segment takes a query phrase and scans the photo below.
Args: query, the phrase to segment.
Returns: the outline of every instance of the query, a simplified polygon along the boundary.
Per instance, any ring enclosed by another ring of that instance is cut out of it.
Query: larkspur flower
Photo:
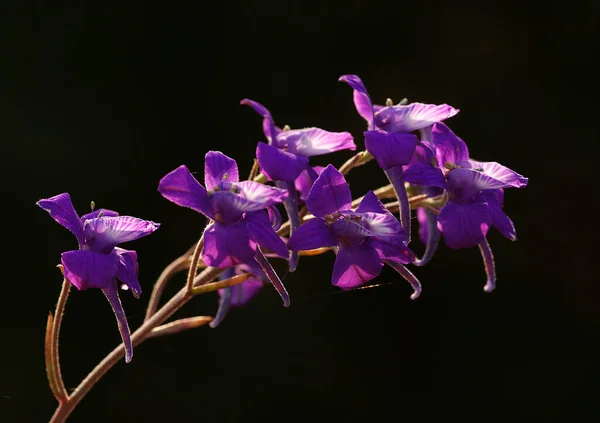
[[[216,328],[223,320],[226,316],[230,308],[243,306],[256,296],[264,284],[263,281],[268,279],[261,268],[255,264],[249,265],[243,264],[232,267],[228,269],[219,276],[221,280],[248,273],[252,275],[250,278],[239,284],[219,290],[219,306],[217,312],[213,321],[209,324],[212,328]]]
[[[348,150],[356,150],[352,135],[348,132],[331,132],[318,128],[313,127],[301,129],[287,129],[283,130],[276,126],[271,114],[267,108],[253,100],[245,99],[240,103],[252,107],[257,113],[263,117],[263,131],[268,143],[259,142],[257,146],[256,155],[262,173],[275,182],[277,186],[288,190],[288,198],[283,202],[290,221],[290,235],[294,232],[300,223],[298,212],[298,192],[294,183],[304,171],[314,181],[318,175],[314,171],[308,164],[310,157],[347,149]],[[295,270],[298,258],[296,253],[292,253],[289,262],[291,271]]]
[[[503,189],[526,187],[528,179],[506,167],[494,162],[479,162],[469,158],[469,151],[464,141],[457,136],[443,123],[433,124],[431,142],[425,142],[423,146],[430,154],[418,158],[419,166],[427,167],[441,171],[446,180],[446,186],[434,185],[424,181],[422,190],[436,190],[439,195],[439,189],[444,188],[447,192],[448,200],[441,208],[437,217],[431,209],[422,208],[416,212],[419,221],[421,238],[427,245],[423,261],[431,257],[439,239],[440,231],[448,247],[455,249],[470,248],[476,246],[480,247],[488,276],[488,280],[484,288],[488,293],[494,289],[496,280],[492,253],[486,238],[489,228],[494,226],[505,238],[516,240],[516,233],[512,222],[502,209],[504,196]],[[431,156],[435,150],[435,161]]]
[[[409,164],[418,143],[429,139],[432,125],[436,122],[440,122],[457,114],[458,110],[446,104],[438,105],[425,104],[421,103],[399,104],[395,105],[388,99],[385,106],[374,105],[361,79],[355,75],[342,75],[339,80],[348,83],[353,89],[353,95],[355,106],[358,112],[368,123],[368,129],[365,133],[365,148],[377,161],[392,184],[398,200],[399,206],[400,219],[402,226],[407,232],[410,241],[410,208],[404,182],[411,182],[406,178],[403,167]],[[421,134],[421,141],[412,132],[418,130]],[[417,172],[413,168],[413,175]]]
[[[117,278],[138,298],[142,294],[138,276],[137,252],[117,247],[121,243],[134,240],[150,234],[160,226],[156,223],[129,216],[119,216],[117,212],[104,209],[96,210],[79,217],[67,192],[47,199],[40,200],[36,204],[49,213],[51,217],[75,235],[80,249],[62,253],[61,258],[65,278],[79,290],[85,290],[89,288],[97,288],[102,290],[114,311],[126,353],[125,358],[126,362],[131,362],[133,351],[128,323],[118,293]]]
[[[306,200],[307,207],[315,217],[304,222],[289,239],[288,246],[292,251],[310,250],[325,247],[336,247],[336,257],[332,277],[332,284],[343,289],[351,289],[362,285],[380,274],[385,263],[391,266],[409,282],[415,291],[410,298],[415,299],[420,295],[421,286],[415,276],[403,265],[413,262],[415,257],[411,250],[406,246],[407,236],[397,219],[389,212],[372,191],[367,193],[355,211],[351,209],[352,197],[348,186],[342,174],[330,164],[321,173],[315,182]]]
[[[282,298],[285,306],[289,305],[289,296],[283,285],[258,246],[272,251],[280,257],[288,258],[289,252],[285,243],[274,230],[266,210],[283,201],[289,195],[285,190],[251,181],[240,181],[236,161],[217,151],[209,151],[205,157],[205,188],[192,175],[185,165],[180,166],[161,179],[158,189],[163,196],[177,205],[190,208],[208,217],[210,221],[204,232],[204,246],[202,252],[202,259],[206,265],[218,268],[227,268],[241,264],[251,265],[256,262],[261,266]]]

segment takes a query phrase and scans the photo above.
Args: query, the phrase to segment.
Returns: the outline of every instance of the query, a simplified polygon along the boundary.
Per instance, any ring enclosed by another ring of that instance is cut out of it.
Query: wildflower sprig
[[[277,127],[270,112],[254,100],[242,100],[262,117],[264,142],[259,140],[248,181],[241,181],[236,160],[216,150],[205,153],[203,185],[198,181],[186,165],[197,168],[198,162],[179,166],[158,181],[158,193],[174,204],[194,210],[206,219],[206,226],[197,236],[197,242],[164,269],[153,287],[142,326],[131,333],[119,296],[119,286],[138,298],[142,295],[137,254],[118,245],[149,235],[161,225],[93,206],[91,212],[79,217],[67,192],[37,202],[53,219],[76,235],[78,249],[61,253],[62,288],[55,312],[49,315],[45,341],[46,367],[50,387],[59,404],[51,423],[63,423],[95,383],[122,357],[131,362],[134,347],[150,338],[162,337],[205,326],[220,327],[231,309],[246,305],[269,283],[288,307],[293,299],[270,261],[283,259],[291,272],[297,268],[298,257],[334,253],[330,283],[343,290],[357,289],[378,276],[386,264],[413,288],[412,300],[421,296],[422,284],[409,267],[430,263],[442,238],[451,249],[479,247],[488,279],[483,290],[490,292],[496,287],[496,270],[492,251],[486,236],[493,227],[508,239],[517,240],[514,224],[504,212],[504,189],[526,187],[528,179],[497,162],[485,162],[471,159],[466,143],[443,122],[460,112],[453,106],[410,103],[405,99],[395,104],[388,98],[382,106],[373,103],[360,77],[346,74],[339,79],[351,86],[357,112],[368,124],[361,137],[354,137],[348,132],[332,132],[313,127],[294,129]],[[103,292],[113,310],[123,343],[110,352],[71,393],[67,393],[61,374],[58,345],[62,318],[71,285],[81,292],[95,287]],[[352,170],[374,161],[386,175],[390,184],[373,188],[364,195],[354,199],[347,180]],[[168,321],[171,316],[195,296],[215,292],[215,315],[199,315]],[[337,151],[356,150],[355,139],[364,139],[364,147],[340,166],[311,166],[308,158]],[[187,272],[186,282],[175,295],[163,303],[162,296],[167,284],[180,272]],[[417,257],[411,249],[412,211],[416,213],[419,239],[426,245],[422,258]],[[286,211],[287,221],[282,222],[280,207]]]

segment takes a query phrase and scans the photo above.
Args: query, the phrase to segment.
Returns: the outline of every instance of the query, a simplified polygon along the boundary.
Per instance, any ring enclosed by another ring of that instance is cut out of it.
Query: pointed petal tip
[[[487,282],[483,289],[485,293],[490,293],[494,291],[496,287],[495,284],[495,282],[489,281],[488,281]]]

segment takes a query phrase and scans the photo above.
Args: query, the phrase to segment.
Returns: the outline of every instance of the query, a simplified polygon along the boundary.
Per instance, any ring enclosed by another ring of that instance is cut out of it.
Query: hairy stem
[[[71,394],[66,402],[60,403],[49,423],[64,423],[75,408],[96,383],[123,357],[124,353],[123,343],[121,343],[108,354],[88,375]],[[194,296],[187,289],[187,285],[176,294],[162,307],[140,326],[131,336],[132,345],[137,346],[145,340],[150,337],[152,330],[161,325]],[[224,269],[207,268],[195,278],[193,286],[201,286],[216,278]]]
[[[60,366],[59,351],[59,337],[62,320],[71,285],[71,283],[64,277],[60,294],[58,299],[54,316],[50,315],[48,323],[52,326],[47,328],[47,332],[46,340],[47,344],[46,349],[46,364],[50,386],[57,400],[62,404],[69,398],[63,380]],[[50,334],[47,333],[50,328]]]
[[[195,248],[188,273],[188,276],[186,286],[186,292],[191,293],[193,288],[195,275],[196,275],[198,264],[204,244],[204,233],[203,233]]]

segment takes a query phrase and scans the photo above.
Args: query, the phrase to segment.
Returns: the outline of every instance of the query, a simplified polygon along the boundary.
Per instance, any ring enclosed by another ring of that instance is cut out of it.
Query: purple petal
[[[50,198],[39,200],[36,204],[43,209],[47,211],[54,220],[73,233],[81,246],[84,242],[83,229],[83,225],[77,213],[74,208],[69,193],[63,193]]]
[[[506,184],[502,187],[508,188],[509,187],[519,188],[527,186],[528,182],[528,178],[524,177],[510,169],[496,162],[480,162],[472,160],[466,161],[458,161],[457,164],[464,168],[476,170],[483,173],[489,177]]]
[[[271,143],[273,143],[279,133],[281,133],[281,129],[275,126],[274,121],[271,114],[268,109],[259,103],[255,101],[248,99],[243,99],[239,104],[247,105],[254,109],[257,113],[263,117],[263,131],[267,140]]]
[[[484,202],[488,204],[490,214],[492,221],[492,226],[496,228],[503,236],[513,241],[516,240],[516,231],[513,223],[510,218],[506,215],[502,209],[503,199],[504,195],[502,190],[495,190],[483,191],[475,196],[475,201],[480,202]]]
[[[103,291],[115,315],[117,321],[120,334],[123,341],[125,352],[125,360],[127,364],[132,360],[133,352],[133,346],[131,341],[130,332],[126,316],[121,303],[116,285],[114,282],[107,286]]]
[[[160,180],[158,190],[163,197],[176,204],[183,207],[188,207],[209,217],[214,218],[206,189],[194,178],[186,166],[182,165],[165,176]]]
[[[364,132],[365,140],[365,147],[375,158],[382,169],[388,169],[393,167],[406,165],[410,162],[415,150],[418,140],[415,135],[406,133],[390,133],[378,131],[368,131]]]
[[[85,290],[89,288],[98,288],[103,289],[113,282],[118,271],[119,259],[116,254],[102,254],[86,250],[72,250],[61,254],[61,262],[64,269],[65,278],[80,290]]]
[[[379,256],[382,260],[389,260],[400,263],[407,264],[414,262],[416,258],[415,254],[406,246],[402,237],[387,236],[389,237],[372,238],[368,240],[371,246],[378,252]]]
[[[135,240],[150,234],[159,228],[160,224],[129,216],[118,216],[116,217],[103,217],[88,220],[84,222],[84,232],[86,243],[92,251],[99,252],[107,254],[111,252],[114,247],[121,243]]]
[[[413,185],[418,185],[428,187],[438,187],[444,189],[448,189],[447,184],[443,173],[439,168],[435,168],[430,165],[423,163],[418,163],[409,166],[403,173],[403,180]]]
[[[351,289],[360,286],[376,277],[381,273],[383,266],[381,259],[377,251],[367,242],[357,246],[347,246],[343,244],[340,247],[334,265],[332,277],[332,284],[343,289]]]
[[[346,82],[348,84],[353,88],[353,98],[356,109],[361,117],[363,117],[369,124],[371,126],[374,118],[373,113],[373,106],[369,95],[361,79],[356,75],[342,75],[338,81]]]
[[[308,157],[325,154],[346,149],[351,150],[357,149],[352,136],[349,132],[330,132],[315,127],[303,129],[291,130],[280,133],[277,139],[278,147],[287,149],[291,153],[301,156]]]
[[[256,153],[257,159],[261,167],[261,171],[271,180],[294,181],[308,165],[308,158],[299,156],[283,150],[271,145],[259,142],[257,146]]]
[[[227,268],[238,264],[247,263],[253,261],[256,248],[256,244],[249,229],[244,221],[233,225],[227,225],[219,223],[213,223],[204,231],[204,247],[202,253],[202,259],[207,266],[219,268]]]
[[[438,219],[437,227],[441,231],[448,246],[454,249],[469,248],[476,246],[484,239],[492,222],[487,203],[460,204],[450,200],[441,210]]]
[[[90,213],[85,214],[81,216],[80,220],[81,220],[82,224],[87,220],[96,218],[100,216],[101,215],[105,217],[115,217],[119,215],[119,213],[118,212],[106,209],[97,209]]]
[[[379,213],[367,212],[361,214],[362,219],[361,223],[371,234],[371,236],[397,236],[405,241],[407,240],[405,231],[402,228],[400,223],[387,209],[385,213]]]
[[[337,246],[337,242],[334,237],[331,229],[323,219],[318,218],[314,218],[306,221],[298,228],[290,238],[288,242],[288,248],[293,251],[297,251],[310,250],[325,247]]]
[[[257,295],[260,290],[264,285],[262,281],[251,278],[239,284],[232,287],[231,304],[232,307],[238,307],[244,305]],[[218,292],[221,293],[221,290]]]
[[[282,202],[288,196],[287,191],[277,188],[250,181],[243,181],[235,185],[240,194],[230,191],[218,191],[211,194],[212,212],[215,221],[231,224],[239,222],[242,218],[244,213],[259,211]]]
[[[390,133],[399,132],[407,133],[427,127],[435,123],[440,122],[457,114],[458,110],[446,104],[439,105],[435,105],[419,103],[412,103],[408,105],[399,105],[386,107],[380,110],[375,116],[375,126]]]
[[[283,240],[279,236],[272,227],[268,217],[267,213],[263,211],[252,213],[248,213],[244,220],[255,242],[263,248],[271,250],[281,257],[286,258],[289,256],[288,248]]]
[[[299,176],[295,181],[295,185],[296,189],[300,194],[301,200],[305,201],[311,189],[314,182],[325,167],[319,166],[314,167],[305,169]]]
[[[435,123],[432,128],[432,142],[435,147],[437,160],[440,166],[444,166],[448,162],[454,164],[462,160],[468,160],[469,156],[469,151],[464,141],[453,133],[448,126],[440,122],[441,123]]]
[[[426,247],[424,252],[422,258],[415,261],[415,266],[424,266],[432,259],[439,245],[441,234],[437,227],[437,217],[434,212],[428,209],[418,208],[417,211],[417,215],[419,222],[419,234]]]
[[[233,287],[227,287],[218,291],[219,295],[219,303],[217,311],[213,320],[209,324],[210,328],[215,328],[219,326],[222,322],[228,313],[231,305],[231,299]]]
[[[118,256],[119,262],[116,277],[128,287],[132,292],[135,298],[139,298],[142,292],[138,277],[139,273],[139,269],[136,252],[132,250],[128,250],[118,247],[114,247],[114,253]]]
[[[493,177],[487,174],[479,168],[456,168],[449,171],[446,175],[449,190],[452,195],[461,200],[470,198],[477,193],[484,190],[514,187],[519,187],[524,185],[519,185],[519,181],[510,181],[506,182],[502,180]]]
[[[275,187],[273,187],[251,181],[244,181],[236,184],[241,190],[245,198],[255,204],[260,204],[264,208],[282,203],[288,196],[287,190]]]
[[[343,210],[350,210],[352,200],[350,190],[342,174],[334,167],[330,163],[321,173],[315,182],[306,200],[306,204],[311,213],[318,217],[323,217],[328,214]]]
[[[205,156],[205,185],[206,189],[210,190],[219,185],[223,181],[231,183],[235,183],[239,181],[239,174],[237,164],[234,160],[219,151],[208,151]]]
[[[365,195],[359,205],[355,211],[357,213],[365,213],[369,212],[386,214],[389,213],[385,205],[381,202],[373,191],[369,190]]]

